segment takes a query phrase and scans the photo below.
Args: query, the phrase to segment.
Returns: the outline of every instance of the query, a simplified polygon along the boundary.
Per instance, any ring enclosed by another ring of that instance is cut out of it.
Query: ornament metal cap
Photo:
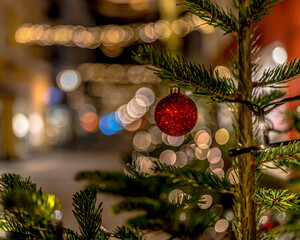
[[[180,87],[176,84],[173,85],[172,83],[172,86],[170,88],[170,94],[180,93]]]

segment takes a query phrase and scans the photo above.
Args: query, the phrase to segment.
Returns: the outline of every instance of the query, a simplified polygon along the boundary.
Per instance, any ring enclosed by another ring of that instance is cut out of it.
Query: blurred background
[[[199,115],[197,126],[189,136],[176,138],[165,135],[156,127],[153,116],[155,105],[160,98],[168,94],[168,87],[146,66],[137,65],[132,58],[132,52],[141,44],[151,44],[163,48],[168,48],[175,54],[181,54],[191,61],[211,66],[224,76],[231,77],[230,67],[231,51],[236,45],[232,38],[218,29],[214,29],[196,17],[187,13],[183,7],[175,6],[181,1],[173,0],[0,0],[0,146],[1,172],[17,172],[24,176],[31,176],[44,190],[55,194],[60,198],[63,205],[64,223],[67,227],[77,228],[71,213],[71,195],[84,186],[72,180],[76,172],[87,169],[122,170],[128,159],[139,162],[141,168],[147,171],[147,161],[151,157],[182,166],[195,159],[207,161],[211,169],[221,176],[230,176],[230,161],[226,152],[232,146],[231,106],[226,104],[212,104],[209,99],[203,99],[193,96],[190,91],[184,89],[180,91],[192,98],[197,104]],[[279,4],[259,27],[259,32],[263,34],[259,41],[262,47],[259,61],[263,66],[256,78],[267,68],[275,66],[300,55],[300,1],[290,0]],[[280,108],[268,116],[276,130],[285,131],[288,125],[282,112],[287,111],[300,112],[299,102],[294,102]],[[126,216],[113,216],[110,211],[110,206],[118,199],[106,196],[99,196],[104,202],[104,225],[108,230],[123,223]],[[299,137],[295,130],[284,133],[271,132],[271,141],[282,141]],[[297,79],[287,89],[287,96],[294,96],[300,94],[300,85]],[[291,177],[290,173],[284,174],[270,171],[270,175],[282,180]],[[231,6],[231,0],[217,0],[222,7]]]

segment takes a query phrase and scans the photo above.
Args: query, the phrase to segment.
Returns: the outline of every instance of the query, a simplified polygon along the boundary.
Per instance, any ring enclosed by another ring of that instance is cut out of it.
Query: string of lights
[[[47,24],[35,24],[27,23],[17,28],[15,35],[16,42],[23,44],[36,44],[41,46],[60,45],[68,47],[76,47],[94,49],[100,47],[103,52],[105,53],[113,49],[121,49],[135,44],[144,43],[150,43],[158,40],[165,41],[173,35],[183,37],[193,31],[199,31],[205,34],[214,33],[215,29],[207,24],[202,20],[193,15],[187,14],[171,22],[164,20],[159,20],[155,22],[145,23],[139,23],[124,25],[109,25],[93,27],[66,25],[61,25],[51,26]]]

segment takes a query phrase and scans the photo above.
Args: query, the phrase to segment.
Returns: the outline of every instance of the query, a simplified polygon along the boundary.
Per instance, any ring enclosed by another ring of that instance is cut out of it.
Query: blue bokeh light
[[[123,127],[117,120],[115,116],[115,112],[111,112],[113,113],[107,114],[102,116],[99,122],[99,126],[101,131],[106,135],[112,135],[119,131],[123,129]]]
[[[47,104],[51,105],[55,105],[61,103],[63,99],[63,93],[59,88],[55,87],[51,87],[47,89],[47,93],[46,94],[47,98],[46,100]]]

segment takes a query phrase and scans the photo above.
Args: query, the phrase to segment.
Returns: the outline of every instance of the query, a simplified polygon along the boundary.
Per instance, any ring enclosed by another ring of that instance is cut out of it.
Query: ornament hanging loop
[[[174,70],[173,72],[172,83],[170,89],[170,94],[173,94],[180,93],[180,88],[175,81],[175,78],[176,74]]]
[[[175,85],[172,84],[171,88],[170,86],[170,94],[176,94],[180,93],[180,88],[177,84]]]

